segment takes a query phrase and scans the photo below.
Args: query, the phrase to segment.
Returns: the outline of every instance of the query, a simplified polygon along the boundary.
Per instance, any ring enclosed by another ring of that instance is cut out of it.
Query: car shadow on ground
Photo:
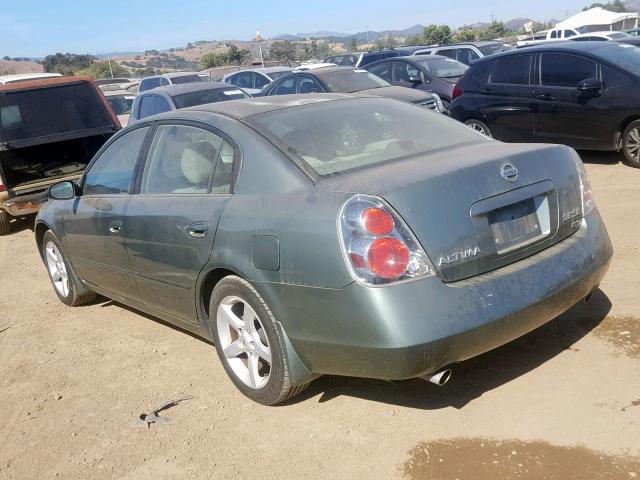
[[[614,165],[622,162],[624,157],[622,153],[605,151],[578,151],[579,155],[583,162],[584,163],[591,164]]]
[[[10,224],[11,226],[10,232],[5,235],[10,235],[18,233],[27,230],[33,231],[34,227],[35,215],[28,215],[28,216],[13,218],[12,219]]]
[[[499,348],[453,366],[453,375],[450,382],[440,387],[418,379],[396,382],[329,376],[322,377],[312,383],[306,391],[292,399],[289,404],[305,401],[320,394],[319,402],[326,402],[343,395],[400,406],[419,409],[434,410],[450,407],[461,409],[478,397],[531,371],[566,350],[577,350],[572,346],[601,323],[610,311],[611,304],[608,298],[601,290],[597,290],[588,304],[580,303],[564,314],[521,338]]]

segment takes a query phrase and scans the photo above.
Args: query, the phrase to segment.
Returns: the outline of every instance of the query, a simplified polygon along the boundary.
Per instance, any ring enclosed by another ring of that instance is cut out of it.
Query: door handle
[[[122,221],[114,221],[109,224],[109,231],[114,234],[118,234],[121,232],[122,228]]]
[[[539,94],[535,96],[535,99],[543,101],[551,101],[555,100],[555,97],[551,96],[553,95],[545,94]]]
[[[209,224],[206,222],[197,222],[192,224],[188,228],[188,232],[189,237],[193,238],[198,239],[206,238],[208,234],[209,230]]]

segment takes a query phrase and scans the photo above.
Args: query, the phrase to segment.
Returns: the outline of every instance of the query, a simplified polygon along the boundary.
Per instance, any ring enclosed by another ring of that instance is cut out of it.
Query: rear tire
[[[10,220],[10,216],[7,212],[0,210],[0,235],[5,235],[9,233],[11,229]]]
[[[250,399],[264,405],[274,405],[290,399],[307,388],[308,384],[298,385],[291,385],[288,363],[284,348],[284,343],[275,324],[276,320],[266,303],[249,282],[233,275],[223,278],[214,288],[210,303],[210,329],[218,355],[228,376],[237,388]]]
[[[625,130],[622,137],[622,149],[625,159],[626,164],[635,168],[640,168],[640,120],[635,120],[628,125]]]
[[[463,123],[473,130],[489,138],[494,138],[491,131],[487,124],[479,120],[475,119],[469,119]]]
[[[59,242],[49,229],[44,235],[41,246],[42,256],[51,282],[55,292],[62,303],[72,307],[84,305],[94,300],[97,295],[93,292],[79,294],[82,289],[76,276],[71,269],[69,264],[59,245]]]

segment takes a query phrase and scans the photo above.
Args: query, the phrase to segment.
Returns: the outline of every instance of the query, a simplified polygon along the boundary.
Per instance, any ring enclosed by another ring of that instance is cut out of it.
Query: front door
[[[596,147],[604,143],[613,143],[608,133],[610,129],[602,127],[610,111],[608,100],[602,96],[602,90],[594,92],[579,92],[578,83],[588,79],[599,79],[598,64],[593,60],[580,56],[561,53],[543,53],[539,59],[539,83],[534,90],[535,116],[535,138],[536,142],[559,143],[582,148]]]
[[[81,196],[75,200],[71,211],[65,219],[64,247],[77,274],[88,283],[127,297],[135,293],[135,286],[126,249],[123,222],[123,214],[130,199],[137,162],[150,127],[141,127],[117,137],[90,166],[84,178]]]
[[[133,196],[127,206],[124,221],[131,266],[137,283],[140,301],[174,317],[197,323],[195,286],[199,274],[211,255],[218,221],[226,204],[231,198],[231,186],[235,171],[235,150],[222,135],[193,124],[178,124],[160,123],[156,129],[140,182],[139,194]]]

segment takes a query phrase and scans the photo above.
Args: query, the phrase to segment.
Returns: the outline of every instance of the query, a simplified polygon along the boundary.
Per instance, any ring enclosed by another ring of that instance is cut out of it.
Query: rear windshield
[[[331,175],[357,168],[369,166],[392,160],[431,152],[440,149],[472,142],[484,141],[482,137],[468,128],[444,116],[419,107],[389,99],[367,98],[326,102],[279,110],[253,116],[245,120],[298,160],[302,160],[320,175]]]
[[[489,56],[498,53],[510,50],[513,48],[502,44],[497,43],[495,44],[491,44],[478,47],[481,52],[482,52],[484,56]]]
[[[316,75],[327,85],[329,92],[336,93],[351,93],[371,89],[389,86],[390,84],[377,76],[365,70],[353,69],[348,69],[344,70],[338,70]]]
[[[229,87],[231,88],[220,88],[208,90],[203,90],[172,96],[176,109],[185,108],[203,104],[214,103],[229,100],[248,98],[249,96],[241,90],[237,88]]]
[[[468,68],[468,66],[456,60],[449,58],[426,58],[417,61],[424,66],[433,76],[441,78],[453,78],[462,76]]]
[[[640,48],[629,44],[617,44],[614,48],[607,48],[600,51],[594,51],[604,57],[609,62],[620,68],[638,76],[640,76]],[[609,47],[610,45],[605,46]]]
[[[181,84],[199,82],[208,82],[212,80],[207,75],[201,74],[194,74],[192,75],[187,75],[172,77],[171,79],[171,83],[176,84]]]
[[[0,96],[0,142],[8,142],[103,127],[110,127],[114,124],[112,119],[97,93],[91,85],[86,83],[72,85],[52,86],[36,90],[25,90],[6,93]]]

